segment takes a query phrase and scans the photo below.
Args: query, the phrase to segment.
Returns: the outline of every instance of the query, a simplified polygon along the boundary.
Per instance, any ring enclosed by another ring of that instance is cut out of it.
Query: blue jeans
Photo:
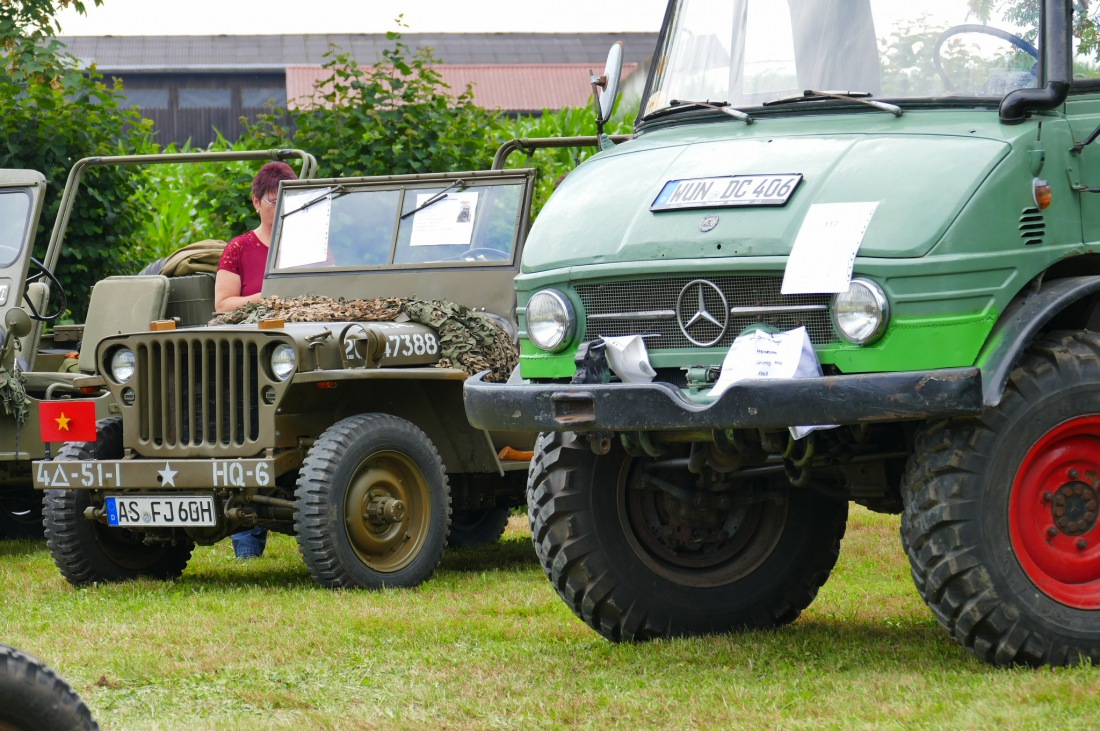
[[[230,535],[234,546],[235,555],[239,559],[258,558],[262,555],[266,545],[268,529],[260,527],[256,527],[249,530]]]

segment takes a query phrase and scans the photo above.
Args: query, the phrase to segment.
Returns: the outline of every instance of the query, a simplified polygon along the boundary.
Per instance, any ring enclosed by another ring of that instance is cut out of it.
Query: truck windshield
[[[524,191],[522,183],[466,183],[460,180],[414,188],[363,188],[347,187],[293,190],[283,195],[276,263],[276,270],[337,267],[344,268],[423,265],[458,266],[512,265],[517,241]]]
[[[26,227],[30,218],[31,197],[26,190],[0,190],[0,267],[5,267],[13,263],[18,257],[26,238]]]
[[[994,9],[988,19],[974,16],[962,0],[674,0],[662,45],[658,50],[643,116],[676,108],[691,100],[739,108],[752,107],[810,90],[903,100],[936,97],[986,97],[997,100],[1014,89],[1038,86],[1036,56],[1038,3],[1031,3],[1034,14],[1002,12],[999,8],[1019,3],[991,3]]]

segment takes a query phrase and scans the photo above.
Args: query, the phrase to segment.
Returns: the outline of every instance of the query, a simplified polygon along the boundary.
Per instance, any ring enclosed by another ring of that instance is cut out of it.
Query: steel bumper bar
[[[692,400],[681,390],[667,383],[633,384],[590,384],[484,383],[481,373],[465,382],[464,398],[469,421],[478,428],[508,431],[633,431],[753,428],[887,422],[976,414],[983,406],[980,371],[976,368],[956,368],[931,371],[846,375],[804,379],[746,380],[734,384],[711,403]]]

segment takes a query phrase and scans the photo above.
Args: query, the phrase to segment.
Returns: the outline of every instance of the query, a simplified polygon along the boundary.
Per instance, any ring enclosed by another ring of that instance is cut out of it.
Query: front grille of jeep
[[[745,328],[754,324],[766,324],[783,331],[805,326],[812,342],[819,344],[839,342],[829,317],[829,294],[780,295],[781,277],[761,275],[731,275],[707,277],[678,277],[604,282],[595,284],[576,284],[575,289],[586,311],[587,324],[586,341],[605,336],[656,334],[660,337],[646,340],[649,349],[685,349],[698,347],[685,336],[678,324],[676,313],[677,299],[687,284],[698,279],[704,279],[720,288],[730,308],[729,325],[724,336],[712,347],[728,347]]]
[[[147,445],[163,448],[188,447],[242,447],[257,444],[260,434],[260,392],[257,343],[231,337],[212,339],[162,339],[140,344],[136,346],[138,390],[143,397],[138,404],[140,415],[140,440]]]

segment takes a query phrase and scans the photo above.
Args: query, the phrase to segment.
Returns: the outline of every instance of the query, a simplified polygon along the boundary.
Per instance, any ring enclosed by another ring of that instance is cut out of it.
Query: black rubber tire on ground
[[[487,508],[489,509],[455,511],[451,519],[449,545],[453,547],[470,547],[490,544],[499,541],[506,529],[511,512],[508,508]]]
[[[38,540],[43,537],[43,492],[28,486],[23,487],[0,487],[0,538],[27,539]]]
[[[1097,476],[1100,472],[1100,334],[1080,332],[1047,335],[1032,345],[1011,375],[1001,402],[977,418],[931,422],[919,430],[903,484],[902,538],[917,589],[940,622],[956,641],[982,660],[1001,666],[1073,665],[1085,658],[1100,664],[1100,527],[1097,523]]]
[[[15,731],[94,731],[99,728],[94,720],[88,707],[71,686],[54,671],[35,657],[7,645],[0,644],[0,729],[11,729]]]
[[[772,485],[776,498],[696,518],[726,528],[739,521],[718,549],[708,552],[661,544],[655,537],[670,524],[669,516],[684,506],[657,489],[639,489],[638,478],[648,460],[629,457],[614,441],[611,453],[597,458],[585,439],[570,433],[540,435],[530,473],[528,499],[533,541],[543,569],[566,604],[593,629],[612,641],[637,641],[660,637],[717,633],[739,629],[776,627],[793,621],[811,602],[835,565],[846,524],[848,505],[815,493]]]
[[[75,586],[101,582],[118,582],[141,577],[167,580],[179,577],[186,567],[194,548],[194,542],[180,531],[174,544],[145,545],[141,533],[126,529],[112,528],[84,517],[84,511],[91,503],[88,490],[47,489],[44,510],[45,533],[47,544],[56,565],[64,577]],[[122,457],[122,422],[120,416],[97,421],[97,442],[70,442],[59,450],[56,460],[118,459]]]
[[[296,495],[295,532],[301,553],[316,583],[335,588],[414,587],[433,576],[447,543],[450,514],[450,491],[442,459],[426,434],[412,423],[389,414],[362,414],[340,420],[321,434],[309,451],[300,470]]]

